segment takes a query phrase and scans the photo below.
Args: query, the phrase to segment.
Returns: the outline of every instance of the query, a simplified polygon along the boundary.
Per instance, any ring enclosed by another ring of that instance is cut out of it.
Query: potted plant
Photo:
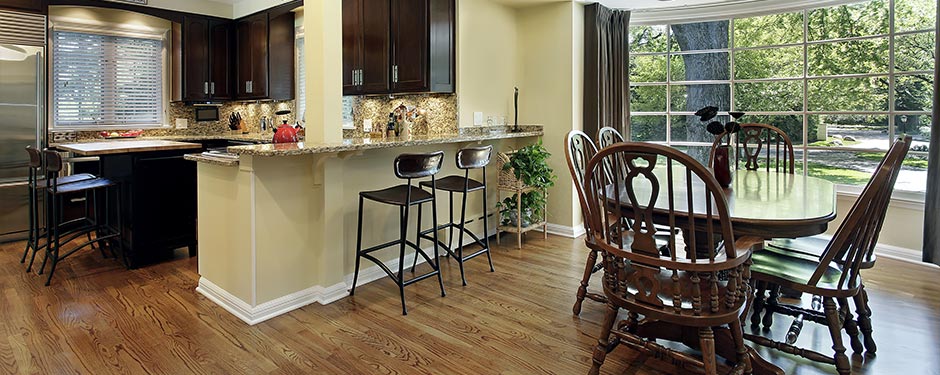
[[[502,225],[516,225],[520,219],[523,226],[527,226],[534,222],[544,220],[546,216],[544,209],[547,198],[546,189],[553,186],[557,177],[552,169],[548,164],[548,160],[551,155],[543,146],[541,139],[537,143],[521,148],[510,155],[509,162],[503,165],[503,170],[512,170],[516,179],[527,185],[537,189],[522,194],[521,201],[521,210],[517,211],[516,197],[510,196],[497,203],[497,207],[500,211]],[[522,212],[521,218],[515,216],[518,211]]]
[[[717,116],[718,108],[714,106],[707,106],[695,112],[695,113],[706,126],[706,131],[716,136],[714,155],[714,163],[710,166],[717,180],[722,187],[729,187],[732,179],[730,163],[730,147],[732,136],[741,130],[741,126],[735,121],[744,115],[744,112],[729,112],[734,121],[731,121],[725,124],[713,119]],[[727,140],[722,139],[727,136]]]

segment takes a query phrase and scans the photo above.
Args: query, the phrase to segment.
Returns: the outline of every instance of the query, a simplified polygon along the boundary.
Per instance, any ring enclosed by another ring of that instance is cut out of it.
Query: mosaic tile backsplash
[[[230,115],[237,111],[241,115],[248,133],[258,133],[260,129],[260,121],[263,115],[268,119],[269,126],[277,126],[283,119],[287,119],[289,123],[294,124],[294,101],[275,101],[271,102],[231,102],[222,104],[219,109],[219,121],[195,122],[194,107],[180,102],[170,103],[168,110],[170,127],[151,129],[144,129],[142,136],[215,135],[225,133],[231,133],[228,120]],[[99,131],[78,131],[73,133],[76,140],[100,138]],[[188,125],[186,129],[178,129],[174,127],[177,118],[187,119]],[[291,114],[283,116],[275,116],[275,111],[286,110],[291,110]],[[49,140],[56,139],[50,136]]]
[[[415,122],[412,131],[415,135],[438,134],[458,134],[458,113],[457,96],[453,94],[416,94],[390,97],[386,96],[365,96],[353,97],[352,113],[355,129],[344,129],[344,138],[368,136],[363,131],[363,121],[370,118],[375,126],[384,126],[388,121],[388,116],[394,109],[403,104],[408,107],[415,107],[424,112]]]

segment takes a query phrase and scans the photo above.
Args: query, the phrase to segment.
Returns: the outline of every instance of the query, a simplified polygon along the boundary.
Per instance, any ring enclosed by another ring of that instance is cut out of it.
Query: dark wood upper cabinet
[[[294,98],[294,14],[289,12],[275,15],[266,12],[240,19],[236,24],[236,38],[237,50],[235,62],[236,67],[235,94],[237,99],[262,99],[289,100]]]
[[[44,0],[0,0],[0,9],[17,10],[41,13],[45,14],[48,11]]]
[[[344,73],[343,86],[344,95],[353,95],[369,93],[383,93],[389,90],[390,65],[389,0],[343,0],[343,69]]]
[[[230,82],[232,77],[230,68],[231,64],[231,23],[197,16],[184,16],[182,27],[182,101],[202,101],[231,99]]]
[[[345,95],[423,92],[453,93],[455,89],[455,0],[343,0],[343,90]]]

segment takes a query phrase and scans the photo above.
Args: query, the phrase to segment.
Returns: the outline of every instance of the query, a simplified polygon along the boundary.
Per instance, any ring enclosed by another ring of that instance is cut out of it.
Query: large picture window
[[[707,105],[717,106],[726,121],[728,111],[747,111],[741,122],[767,123],[783,129],[791,138],[797,151],[797,172],[830,180],[841,185],[865,185],[893,138],[905,134],[914,136],[914,146],[897,181],[896,190],[924,192],[926,188],[926,156],[931,128],[936,1],[928,0],[875,0],[794,12],[704,22],[648,25],[634,23],[630,28],[631,140],[663,143],[678,147],[704,162],[713,137],[692,113]]]
[[[53,128],[65,128],[96,129],[114,127],[131,128],[159,127],[164,125],[164,71],[163,40],[67,31],[53,31],[52,36],[52,64]]]

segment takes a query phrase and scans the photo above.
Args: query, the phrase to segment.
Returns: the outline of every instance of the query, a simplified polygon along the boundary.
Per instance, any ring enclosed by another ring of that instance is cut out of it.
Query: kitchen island
[[[198,263],[200,278],[197,291],[249,324],[254,324],[314,302],[326,304],[347,296],[355,262],[358,192],[383,188],[403,183],[394,176],[391,163],[398,154],[444,150],[444,167],[438,177],[459,173],[453,160],[457,150],[471,145],[492,144],[497,151],[507,151],[535,142],[543,133],[541,127],[529,126],[516,133],[505,131],[416,136],[384,139],[350,138],[339,142],[274,144],[228,147],[229,152],[238,155],[237,163],[223,163],[196,155],[186,156],[197,163],[198,236],[200,247]],[[364,210],[363,247],[398,238],[398,209],[368,204]],[[468,229],[482,234],[482,218],[488,220],[491,229],[499,218],[493,206],[485,213],[480,209],[468,211]],[[361,285],[384,276],[378,267],[362,268],[359,279]],[[397,263],[397,249],[374,253],[393,268]],[[488,181],[497,181],[494,161],[486,171]],[[446,222],[446,200],[442,200],[438,215],[441,223]],[[478,196],[469,198],[468,207],[481,207]],[[496,196],[495,185],[487,192],[491,203]],[[431,215],[430,207],[426,206],[424,214]],[[409,232],[416,230],[412,221]],[[405,261],[412,262],[413,253]]]

